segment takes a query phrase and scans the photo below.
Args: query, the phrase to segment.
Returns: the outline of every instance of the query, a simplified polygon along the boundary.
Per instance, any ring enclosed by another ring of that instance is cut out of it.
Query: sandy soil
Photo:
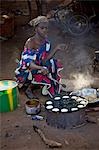
[[[19,96],[19,106],[15,111],[6,113],[2,113],[0,119],[0,141],[1,141],[0,145],[2,150],[47,150],[49,149],[42,141],[37,133],[35,133],[32,126],[37,125],[45,134],[47,138],[57,141],[62,143],[62,148],[58,149],[65,150],[99,150],[99,132],[98,134],[99,127],[99,123],[95,124],[93,123],[89,123],[79,128],[68,130],[69,129],[62,130],[64,129],[58,129],[51,127],[46,124],[46,112],[43,106],[44,102],[49,98],[42,96],[40,90],[37,90],[33,92],[39,99],[42,104],[42,107],[40,115],[44,116],[44,121],[33,121],[30,116],[26,114],[24,105],[28,98],[21,92]],[[99,73],[93,73],[92,68],[93,59],[94,55],[94,51],[99,48],[99,40],[98,36],[99,34],[99,30],[93,34],[91,33],[84,37],[72,37],[66,34],[64,35],[54,23],[50,23],[50,28],[49,37],[52,41],[53,47],[58,43],[64,42],[70,45],[68,49],[64,51],[57,53],[55,57],[61,59],[62,63],[63,63],[64,69],[61,74],[63,79],[67,86],[67,90],[72,90],[88,86],[88,87],[92,86],[95,88],[99,88]],[[27,26],[24,26],[17,29],[15,33],[14,37],[6,41],[1,42],[1,79],[14,79],[14,71],[16,67],[15,59],[20,57],[21,52],[23,48],[24,43],[28,37],[32,36],[33,31],[31,27]],[[95,118],[99,118],[99,112],[93,112],[88,114],[95,117]],[[68,144],[65,143],[66,139],[68,142]],[[54,148],[56,150],[59,148]]]

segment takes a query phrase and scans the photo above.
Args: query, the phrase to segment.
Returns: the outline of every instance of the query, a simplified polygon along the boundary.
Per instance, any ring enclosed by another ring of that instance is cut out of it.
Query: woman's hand
[[[49,72],[47,68],[48,67],[42,67],[39,72],[43,74],[43,75],[47,75]]]
[[[68,44],[60,44],[56,46],[55,51],[62,50],[66,50],[68,48]]]
[[[47,60],[46,58],[45,62],[53,57],[58,50],[67,50],[69,46],[69,44],[60,44],[55,47],[57,48],[55,48],[51,51],[47,57]],[[43,64],[44,66],[44,62],[43,60]]]
[[[35,62],[31,62],[30,67],[30,69],[34,69],[38,70],[38,73],[42,73],[44,75],[48,74],[49,72],[47,68],[48,67],[42,66],[40,66],[33,63]]]
[[[63,50],[65,48],[66,44],[58,44],[55,49],[56,51],[61,50]]]

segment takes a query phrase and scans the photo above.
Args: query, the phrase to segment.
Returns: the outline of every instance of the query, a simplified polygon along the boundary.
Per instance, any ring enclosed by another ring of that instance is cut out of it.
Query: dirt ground
[[[57,129],[53,127],[48,126],[46,122],[46,112],[43,106],[42,106],[40,115],[44,116],[44,121],[33,121],[30,116],[26,114],[24,105],[28,99],[22,91],[19,96],[19,104],[17,109],[12,112],[2,113],[0,119],[0,145],[2,150],[47,150],[49,149],[42,141],[37,133],[35,133],[32,126],[37,125],[45,134],[49,139],[62,143],[62,148],[53,148],[56,150],[60,149],[61,150],[99,150],[99,121],[97,124],[93,123],[88,123],[80,128],[72,129]],[[52,48],[57,44],[62,42],[63,43],[70,43],[68,49],[64,51],[57,53],[55,57],[61,59],[62,63],[63,63],[64,69],[61,74],[62,74],[62,80],[67,86],[67,90],[75,90],[84,87],[90,87],[99,88],[99,72],[93,73],[92,65],[93,63],[94,51],[99,49],[99,28],[97,28],[95,32],[90,32],[88,35],[80,37],[73,37],[66,34],[62,33],[53,21],[50,24],[50,28],[49,37],[53,45]],[[1,71],[0,79],[14,79],[14,71],[17,65],[15,61],[16,58],[19,58],[23,48],[24,43],[28,37],[32,36],[33,32],[31,27],[27,26],[23,26],[15,30],[15,35],[10,39],[5,41],[1,41]],[[41,103],[43,104],[48,98],[41,95],[40,90],[34,90],[34,94],[38,97]],[[93,117],[99,119],[99,112],[92,112],[87,114]],[[68,144],[65,143],[66,139],[68,142]]]

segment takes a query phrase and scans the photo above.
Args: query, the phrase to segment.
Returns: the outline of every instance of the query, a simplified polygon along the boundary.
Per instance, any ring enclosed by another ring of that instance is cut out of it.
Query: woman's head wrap
[[[48,24],[48,20],[46,16],[38,16],[38,17],[33,19],[28,23],[35,28],[37,25],[43,22],[47,22]]]

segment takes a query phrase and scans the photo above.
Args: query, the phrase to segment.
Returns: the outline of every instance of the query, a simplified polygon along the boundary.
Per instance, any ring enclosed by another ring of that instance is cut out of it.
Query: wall
[[[28,23],[31,18],[35,18],[38,14],[37,13],[37,8],[35,0],[31,0],[30,2],[31,10],[31,15],[30,12],[29,7],[28,3],[29,5],[29,0],[21,0],[23,1],[19,0],[21,1],[17,0],[9,0],[11,1],[7,0],[5,1],[1,0],[1,9],[0,13],[4,12],[2,13],[4,14],[13,13],[15,17],[15,26],[23,25],[27,23]]]

